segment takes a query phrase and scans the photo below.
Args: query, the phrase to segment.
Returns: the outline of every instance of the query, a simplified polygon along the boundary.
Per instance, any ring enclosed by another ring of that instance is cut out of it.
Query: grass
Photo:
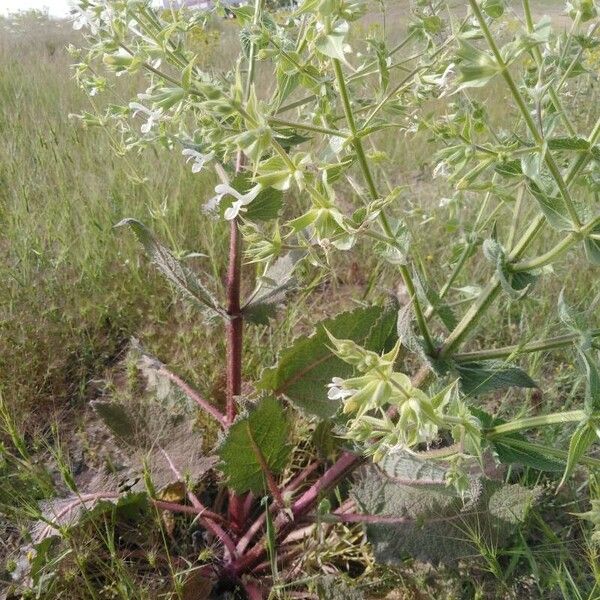
[[[191,265],[210,268],[215,289],[221,290],[227,241],[223,227],[206,220],[201,209],[215,185],[211,175],[193,175],[177,153],[153,152],[117,157],[118,142],[103,130],[88,130],[67,115],[90,109],[89,101],[69,75],[71,59],[63,48],[77,37],[68,26],[31,15],[19,19],[0,21],[0,277],[0,439],[5,445],[0,460],[0,510],[8,516],[0,522],[6,534],[0,553],[8,556],[19,542],[36,500],[55,494],[57,481],[40,466],[40,460],[61,466],[55,451],[75,432],[85,432],[86,403],[110,380],[119,387],[124,349],[132,335],[215,402],[222,400],[221,342],[214,332],[173,297],[171,290],[146,263],[131,236],[112,227],[124,217],[140,218],[179,253],[200,252],[208,257],[190,259]],[[496,597],[599,598],[600,565],[578,520],[557,514],[587,510],[576,481],[556,497],[549,491],[528,525],[508,550],[481,549],[486,558],[467,571],[451,573],[408,562],[402,571],[367,571],[385,589],[398,588],[399,598],[491,598]],[[151,559],[161,561],[168,544],[150,533],[144,573],[114,553],[114,532],[108,527],[98,548],[90,536],[72,540],[74,561],[56,598],[75,598],[74,589],[84,598],[150,598],[161,581],[177,579],[168,559],[153,571]],[[470,206],[439,208],[440,199],[448,192],[438,183],[424,180],[430,152],[425,136],[416,141],[390,140],[385,149],[394,168],[388,184],[407,186],[401,200],[415,230],[426,220],[432,235],[416,248],[424,268],[441,277],[448,272],[448,249],[441,245],[451,231],[460,232],[455,210],[471,210]],[[251,357],[246,369],[248,381],[274,360],[275,349],[335,304],[351,305],[370,286],[373,295],[383,295],[394,285],[391,271],[371,274],[368,262],[360,265],[341,259],[333,263],[330,280],[284,315],[273,330],[256,329],[245,340]],[[485,320],[482,333],[472,347],[512,343],[526,332],[535,339],[557,329],[555,301],[562,286],[575,298],[577,289],[598,295],[600,288],[587,268],[574,270],[566,259],[533,298],[519,305],[504,301]],[[528,370],[544,382],[544,404],[567,407],[577,404],[582,393],[567,356],[532,357]],[[511,392],[494,400],[507,415],[535,411],[537,398]],[[231,32],[221,23],[218,37],[201,41],[216,68],[227,63],[227,53],[215,52],[217,42],[230,49]],[[504,99],[492,88],[481,96],[499,126],[503,117]],[[595,117],[593,100],[576,96],[582,126]],[[564,447],[569,432],[549,431],[548,440]],[[484,280],[491,266],[477,257],[474,270]],[[135,83],[120,82],[116,92],[128,98]],[[305,568],[317,570],[319,561],[311,554]],[[342,540],[356,535],[357,529],[339,533]],[[356,552],[366,558],[369,550],[361,547]],[[507,228],[500,213],[498,228]],[[549,246],[551,238],[538,241]]]

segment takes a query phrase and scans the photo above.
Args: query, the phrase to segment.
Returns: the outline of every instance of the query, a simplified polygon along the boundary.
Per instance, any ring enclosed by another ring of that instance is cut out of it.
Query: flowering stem
[[[484,431],[485,436],[488,438],[494,437],[498,435],[516,432],[521,430],[556,424],[560,424],[574,422],[582,422],[587,416],[586,411],[582,410],[569,411],[536,416],[532,417],[519,419],[490,428]]]
[[[379,196],[356,124],[341,64],[338,59],[333,59],[335,75],[347,123],[352,135],[351,140],[357,156],[359,164],[368,188],[369,194],[372,200],[377,200]],[[434,355],[436,351],[422,308],[416,294],[414,283],[411,276],[410,271],[406,265],[400,265],[399,269],[410,296],[419,328],[425,342],[426,350],[429,355]],[[390,240],[395,240],[394,232],[382,211],[379,218],[382,228]]]
[[[477,0],[468,0],[476,19],[501,71],[502,76],[514,99],[529,130],[531,135],[540,148],[544,145],[543,132],[539,131],[520,92],[511,75],[507,64],[504,60],[494,38],[491,33],[480,9]],[[573,224],[579,229],[581,223],[573,201],[558,166],[549,150],[547,148],[543,153],[543,159],[557,186]]]
[[[234,420],[237,412],[236,399],[241,393],[242,381],[243,327],[243,316],[241,308],[241,274],[243,248],[242,243],[242,238],[237,219],[232,219],[230,226],[229,260],[226,286],[227,300],[227,312],[230,318],[226,323],[227,357],[226,419],[229,426]],[[229,514],[234,528],[242,529],[245,518],[245,505],[244,498],[230,491],[229,498]],[[255,73],[256,46],[252,41],[248,62],[248,71],[244,96],[246,103],[250,95]],[[261,15],[263,0],[255,0],[253,24],[258,24]],[[235,170],[236,174],[242,171],[244,156],[240,150],[237,157]]]
[[[529,353],[542,352],[568,346],[575,342],[581,335],[577,333],[572,333],[545,339],[525,344],[507,346],[499,348],[455,354],[453,358],[457,363],[464,363],[483,360],[498,359]],[[592,337],[600,337],[600,329],[595,329],[588,334]]]
[[[570,136],[575,136],[578,134],[565,111],[553,85],[549,85],[548,90],[549,96],[555,108]],[[528,34],[534,34],[534,25],[530,2],[529,0],[522,0],[522,1]],[[532,54],[539,69],[543,66],[543,59],[539,48],[534,45],[531,49]]]

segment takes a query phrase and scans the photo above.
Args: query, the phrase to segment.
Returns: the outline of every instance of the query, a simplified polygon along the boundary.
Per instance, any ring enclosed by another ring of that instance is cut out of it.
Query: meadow
[[[193,173],[179,153],[152,148],[128,153],[110,129],[89,125],[72,115],[101,112],[108,102],[129,98],[139,86],[134,78],[118,80],[114,98],[86,96],[77,86],[66,47],[81,40],[71,23],[49,21],[43,14],[33,13],[0,20],[0,336],[0,598],[19,567],[19,548],[25,543],[34,503],[51,497],[61,490],[60,475],[66,469],[77,473],[103,458],[105,441],[88,403],[107,394],[136,394],[126,363],[132,337],[218,406],[224,407],[224,341],[191,309],[177,299],[164,279],[148,264],[134,238],[113,226],[128,216],[144,222],[181,257],[210,271],[220,291],[224,290],[228,240],[226,224],[207,219],[202,208],[212,195],[217,179],[212,172]],[[556,493],[552,481],[527,470],[522,479],[537,478],[544,495],[506,549],[480,548],[482,555],[456,568],[430,566],[408,557],[402,567],[376,567],[358,526],[340,528],[324,562],[353,575],[353,564],[368,565],[358,579],[370,596],[393,599],[450,598],[539,598],[600,599],[600,559],[583,522],[572,515],[588,510],[587,498],[598,482],[575,477]],[[392,268],[379,265],[368,252],[368,243],[362,241],[354,255],[333,257],[326,277],[315,278],[278,319],[276,325],[252,329],[243,342],[251,357],[244,366],[244,378],[254,380],[298,334],[308,331],[316,315],[325,317],[369,298],[380,298],[399,287]],[[432,154],[427,131],[413,139],[378,134],[376,148],[384,150],[394,168],[387,172],[386,186],[402,186],[411,228],[426,228],[429,236],[419,238],[414,251],[428,278],[441,280],[449,271],[447,238],[461,229],[465,212],[478,208],[445,201],[451,192],[444,181],[431,178]],[[568,255],[539,285],[538,294],[517,304],[503,298],[486,316],[472,349],[507,345],[561,333],[555,302],[562,288],[573,298],[587,296],[597,319],[600,285],[596,269]],[[103,576],[87,580],[75,556],[51,598],[167,598],[168,581],[178,567],[175,563],[155,569],[125,560],[108,549],[102,559]],[[567,352],[526,356],[521,363],[543,389],[495,393],[488,404],[506,418],[539,413],[540,408],[570,410],[582,400],[583,381]],[[238,53],[236,36],[226,21],[214,23],[212,34],[198,40],[203,63],[218,69]],[[597,120],[600,95],[596,81],[590,88],[575,89],[571,99],[580,129],[587,130]],[[479,92],[494,125],[502,128],[508,102],[500,85]],[[568,445],[569,431],[558,427],[542,431],[540,440],[560,448]],[[533,2],[537,12],[549,11],[560,29],[563,14],[557,3]],[[458,309],[478,291],[458,280]],[[84,562],[98,548],[85,539],[74,541]],[[483,257],[475,257],[471,271],[483,281],[489,265]],[[535,241],[540,251],[551,246],[559,237],[551,233]],[[155,534],[148,552],[161,554],[165,541]],[[392,9],[388,16],[402,33],[401,9]],[[180,587],[177,592],[185,600],[203,596]],[[321,559],[314,558],[305,576],[318,571]],[[376,15],[363,24],[365,32],[381,20]],[[257,76],[268,86],[270,73],[260,70]],[[351,196],[351,183],[342,188]]]

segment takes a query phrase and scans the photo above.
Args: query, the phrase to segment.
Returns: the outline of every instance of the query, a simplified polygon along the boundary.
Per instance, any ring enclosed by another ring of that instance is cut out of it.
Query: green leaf
[[[217,302],[210,292],[190,269],[175,258],[167,248],[161,245],[143,223],[130,217],[118,223],[115,227],[129,226],[133,231],[152,261],[158,269],[175,287],[183,296],[204,309],[208,308],[212,312],[224,314],[218,306]]]
[[[499,436],[495,436],[490,443],[501,463],[512,465],[516,464],[542,471],[551,472],[562,472],[565,467],[565,462],[548,454],[543,448],[531,443],[527,441],[523,435],[516,433]]]
[[[463,39],[459,39],[460,48],[457,53],[459,78],[459,84],[458,91],[466,88],[481,87],[485,85],[496,75],[500,72],[499,66],[493,57],[487,53],[479,49]]]
[[[488,442],[501,463],[512,465],[517,464],[522,466],[529,467],[542,471],[557,472],[563,472],[565,465],[564,461],[552,456],[541,447],[531,443],[519,432],[514,432],[501,435],[495,435]],[[505,420],[495,417],[477,407],[470,407],[471,413],[479,419],[484,430],[507,422]]]
[[[580,361],[585,373],[586,383],[585,404],[584,406],[589,418],[600,414],[600,374],[596,363],[590,351],[579,348]]]
[[[585,454],[587,450],[590,446],[597,438],[595,429],[588,422],[579,424],[571,438],[568,451],[567,462],[563,476],[559,485],[560,488],[571,475],[576,467],[579,461]]]
[[[600,266],[600,240],[596,239],[586,238],[584,241],[584,249],[587,260],[592,264],[596,266]],[[600,235],[600,224],[597,228],[596,226],[592,232],[592,234]]]
[[[505,177],[514,177],[522,175],[521,161],[517,160],[505,160],[505,161],[497,163],[494,170]]]
[[[329,34],[324,34],[317,38],[315,45],[316,49],[322,54],[331,58],[337,59],[345,63],[346,61],[344,50],[345,39],[349,29],[347,22],[341,20]]]
[[[504,13],[505,8],[505,4],[504,0],[483,0],[481,7],[484,12],[490,17],[494,19],[501,17]]]
[[[552,150],[557,150],[585,152],[590,150],[590,144],[586,138],[580,137],[556,137],[548,140],[548,148]]]
[[[513,299],[518,300],[524,298],[538,278],[536,274],[530,271],[524,271],[514,272],[510,270],[510,266],[507,262],[505,252],[501,245],[495,239],[486,239],[483,244],[483,250],[485,257],[496,266],[496,274],[504,291]]]
[[[335,337],[350,339],[372,351],[380,352],[387,348],[387,343],[394,330],[396,318],[395,310],[372,306],[354,310],[320,322],[312,335],[299,337],[292,344],[290,348],[282,352],[276,366],[265,370],[258,384],[259,389],[271,390],[276,394],[283,394],[296,406],[306,413],[323,418],[328,418],[334,415],[340,406],[340,401],[327,399],[327,386],[334,376],[346,378],[352,374],[352,367],[337,357],[329,350],[330,342],[326,329]]]
[[[293,276],[293,271],[296,264],[304,254],[299,252],[291,252],[279,258],[270,266],[262,277],[262,285],[255,296],[242,309],[245,319],[252,323],[267,325],[270,318],[274,316],[277,305],[284,301],[287,293],[296,286],[296,280]]]
[[[278,190],[286,190],[290,187],[294,173],[290,169],[287,162],[281,156],[276,155],[259,164],[257,174],[254,179],[258,183],[267,188],[272,187]]]
[[[277,218],[283,205],[283,196],[281,191],[272,187],[268,187],[261,190],[252,202],[246,207],[246,211],[243,213],[244,219],[254,222],[271,220]],[[248,192],[254,185],[247,174],[240,174],[233,179],[231,186],[236,190],[243,194]],[[225,196],[219,204],[219,214],[223,215],[226,209],[232,205],[234,199],[230,196]]]
[[[231,487],[238,493],[250,491],[260,495],[266,488],[266,483],[261,462],[256,454],[255,443],[271,473],[277,476],[285,467],[292,447],[288,444],[289,424],[281,403],[271,396],[263,399],[246,414],[240,415],[230,428],[218,451],[221,462],[221,469],[227,478]]]
[[[549,224],[554,228],[560,231],[563,231],[572,229],[572,225],[569,214],[563,199],[560,195],[544,191],[539,185],[530,179],[528,189],[536,199]]]
[[[422,302],[429,303],[434,311],[449,331],[454,329],[458,322],[450,306],[442,300],[437,292],[430,283],[422,278],[418,270],[414,269],[413,274],[417,294]]]
[[[461,386],[464,393],[471,396],[480,395],[493,391],[510,387],[533,388],[538,387],[528,374],[518,367],[496,360],[483,360],[485,361],[472,362],[461,364],[454,364],[453,368],[459,374]]]
[[[530,490],[518,485],[504,485],[499,482],[471,477],[471,488],[464,500],[451,488],[420,488],[414,485],[400,485],[372,467],[364,472],[361,479],[352,487],[351,494],[360,510],[365,514],[405,518],[405,523],[370,523],[366,525],[367,538],[373,547],[376,561],[389,564],[400,564],[409,554],[412,558],[438,563],[452,564],[477,552],[477,546],[481,543],[495,547],[505,542],[514,530],[525,518],[529,507],[533,504],[539,495],[537,488]]]

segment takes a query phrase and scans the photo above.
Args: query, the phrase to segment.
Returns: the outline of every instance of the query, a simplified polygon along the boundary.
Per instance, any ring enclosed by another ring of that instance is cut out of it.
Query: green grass
[[[0,461],[0,506],[11,508],[11,520],[3,525],[17,542],[33,501],[52,495],[54,488],[34,457],[48,457],[58,432],[63,440],[80,427],[87,401],[98,391],[93,381],[118,378],[123,351],[131,335],[140,338],[143,345],[216,402],[222,400],[222,343],[217,333],[174,297],[172,291],[148,265],[130,234],[112,227],[124,217],[135,217],[146,223],[178,252],[200,252],[208,255],[190,263],[211,273],[216,291],[222,291],[227,241],[223,227],[206,219],[201,206],[211,195],[215,183],[211,175],[193,175],[177,152],[156,151],[116,156],[117,143],[106,130],[85,128],[67,115],[91,109],[90,102],[71,78],[66,44],[77,39],[69,27],[28,16],[8,30],[9,21],[0,21],[0,290],[0,390],[3,407],[0,438],[9,449]],[[578,520],[558,513],[585,511],[586,503],[577,501],[576,482],[555,498],[550,491],[528,527],[506,552],[487,551],[488,562],[467,573],[423,572],[408,562],[405,571],[381,574],[382,581],[404,590],[402,598],[425,597],[492,598],[519,588],[522,597],[557,598],[597,598],[600,567]],[[451,210],[439,208],[439,201],[447,192],[440,183],[423,180],[431,153],[424,136],[415,142],[396,138],[385,147],[393,165],[389,183],[406,185],[401,204],[416,230],[425,212],[431,234],[416,247],[424,266],[442,280],[448,270],[447,232],[457,225]],[[333,264],[331,280],[317,294],[286,313],[272,330],[256,329],[247,336],[248,380],[273,361],[276,347],[338,304],[350,305],[372,282],[374,294],[383,295],[398,279],[388,269],[370,278],[370,263],[358,265],[341,258]],[[589,268],[574,269],[567,259],[529,301],[516,305],[503,300],[486,319],[480,337],[471,347],[510,344],[526,335],[535,339],[558,329],[555,301],[562,286],[574,297],[585,288],[585,298],[599,294],[600,286]],[[569,407],[578,403],[581,392],[574,379],[568,355],[530,358],[529,370],[544,383],[544,405]],[[80,598],[134,598],[141,580],[111,554],[96,567],[107,581],[111,572],[120,573],[114,584],[121,589],[89,592],[96,585],[83,577],[86,569],[74,563],[64,598],[76,588],[89,590]],[[530,396],[511,392],[493,400],[505,414],[527,413],[535,407]],[[502,123],[505,100],[491,88],[483,97],[494,120]],[[593,98],[577,98],[582,126],[595,116]],[[569,432],[548,431],[548,442],[564,446]],[[491,266],[477,257],[473,271],[484,281]],[[129,99],[134,82],[119,81],[119,93]],[[230,31],[221,23],[220,43],[229,50]],[[215,67],[227,65],[227,53],[213,52]],[[88,545],[74,556],[87,561],[95,548]],[[500,579],[484,573],[501,565]],[[513,572],[523,587],[514,588],[511,579]],[[151,540],[161,553],[163,540]],[[109,532],[102,547],[111,549]],[[538,244],[548,247],[552,239],[541,239]],[[499,229],[507,227],[500,214]]]

